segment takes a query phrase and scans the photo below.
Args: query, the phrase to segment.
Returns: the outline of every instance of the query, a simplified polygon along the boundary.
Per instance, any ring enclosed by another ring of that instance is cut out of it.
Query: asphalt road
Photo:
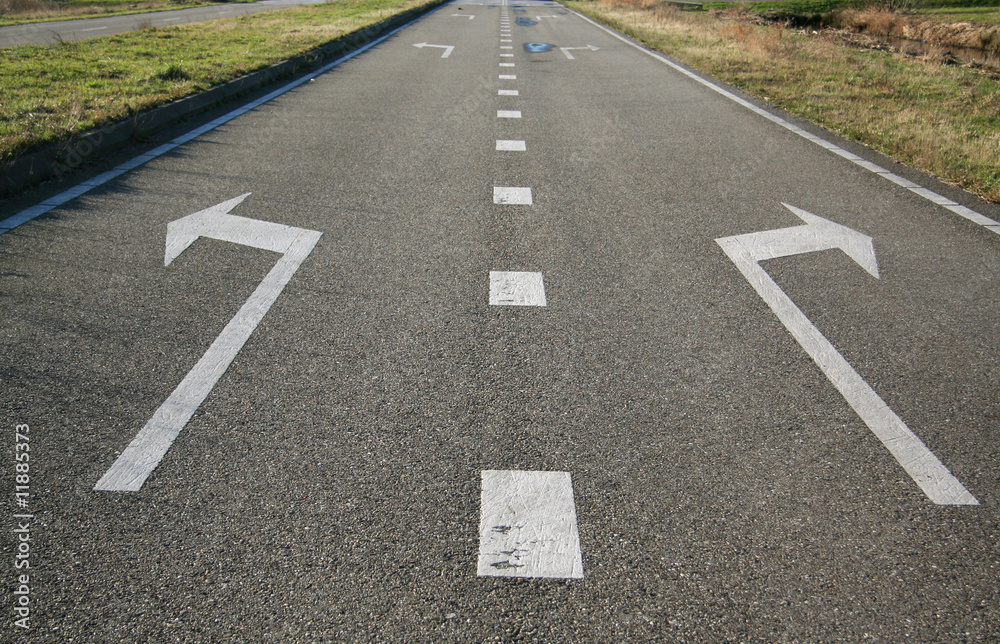
[[[301,5],[321,3],[326,0],[259,0],[255,2],[207,6],[184,9],[62,21],[52,21],[0,27],[0,48],[22,45],[49,45],[59,42],[73,42],[89,38],[139,30],[147,26],[166,27],[250,14]]]
[[[0,406],[7,504],[0,572],[9,593],[1,627],[8,641],[649,641],[996,641],[1000,633],[1000,395],[1000,236],[970,211],[997,220],[998,209],[808,126],[770,119],[628,43],[551,3],[519,1],[508,5],[450,4],[316,78],[0,234]],[[893,417],[907,429],[880,441],[881,419]],[[29,631],[15,624],[26,605]]]

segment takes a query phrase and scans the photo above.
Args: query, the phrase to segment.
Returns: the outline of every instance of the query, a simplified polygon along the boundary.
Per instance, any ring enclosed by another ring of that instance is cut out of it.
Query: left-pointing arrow
[[[420,48],[430,47],[435,48],[441,48],[445,50],[442,54],[441,58],[448,58],[454,49],[454,46],[431,44],[424,42],[412,45],[415,47]]]
[[[280,259],[196,364],[168,398],[159,408],[95,486],[98,491],[138,491],[162,459],[178,435],[227,369],[301,264],[310,253],[321,236],[319,232],[231,215],[229,211],[245,199],[248,193],[169,223],[166,237],[165,266],[169,264],[200,236],[282,253]]]

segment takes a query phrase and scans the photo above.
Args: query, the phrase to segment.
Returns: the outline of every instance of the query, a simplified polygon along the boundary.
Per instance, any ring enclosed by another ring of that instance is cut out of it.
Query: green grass
[[[40,22],[121,15],[170,10],[235,2],[252,2],[256,0],[55,0],[49,3],[42,0],[0,0],[0,26],[7,26]]]
[[[26,46],[7,48],[0,62],[0,162],[74,134],[129,117],[139,112],[197,92],[309,50],[408,9],[435,4],[436,0],[340,0],[328,4],[307,6],[184,26],[154,29],[50,46]]]
[[[938,20],[955,21],[965,21],[993,25],[1000,24],[1000,7],[992,6],[984,7],[953,7],[927,8],[918,10],[917,14]]]
[[[906,12],[943,20],[976,22],[984,24],[1000,24],[1000,0],[913,0],[909,2],[886,0],[748,0],[745,5],[748,10],[763,15],[773,15],[793,17],[814,18],[842,8],[861,8],[886,6],[890,4],[905,5]],[[723,10],[739,6],[739,2],[711,0],[704,3],[704,10]]]

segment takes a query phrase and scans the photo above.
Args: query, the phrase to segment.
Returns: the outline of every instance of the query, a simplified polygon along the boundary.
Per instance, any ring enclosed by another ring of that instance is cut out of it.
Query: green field
[[[251,2],[255,0],[0,0],[0,26],[5,26],[55,20],[64,20],[170,10],[232,2]]]
[[[904,13],[951,21],[967,21],[985,24],[1000,24],[1000,0],[758,0],[743,2],[710,1],[703,3],[704,10],[724,10],[743,5],[749,10],[758,14],[805,18],[817,18],[838,9],[851,8],[859,9],[872,8],[891,8]]]

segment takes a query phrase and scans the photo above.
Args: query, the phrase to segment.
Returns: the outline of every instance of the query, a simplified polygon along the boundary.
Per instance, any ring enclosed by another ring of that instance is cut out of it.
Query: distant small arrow
[[[465,14],[451,14],[452,17],[462,17],[469,18],[470,20],[475,18],[475,15]]]
[[[137,492],[159,463],[183,428],[223,375],[305,258],[309,255],[321,236],[319,232],[228,214],[247,197],[247,193],[168,223],[166,237],[165,266],[169,264],[201,236],[281,253],[281,257],[195,365],[139,432],[95,486],[98,491]]]
[[[601,48],[591,45],[589,45],[582,47],[560,47],[560,51],[570,60],[574,60],[576,58],[569,52],[572,50],[584,50],[597,51]]]
[[[415,44],[412,46],[419,48],[431,47],[436,48],[442,48],[445,50],[441,57],[442,58],[448,58],[454,49],[454,46],[431,44],[424,42],[422,43]]]
[[[807,225],[722,238],[715,240],[769,307],[855,411],[903,468],[934,503],[945,505],[979,505],[977,500],[888,406],[784,292],[758,263],[765,260],[828,249],[840,249],[874,277],[879,277],[877,262],[871,237],[798,208],[782,204]]]

